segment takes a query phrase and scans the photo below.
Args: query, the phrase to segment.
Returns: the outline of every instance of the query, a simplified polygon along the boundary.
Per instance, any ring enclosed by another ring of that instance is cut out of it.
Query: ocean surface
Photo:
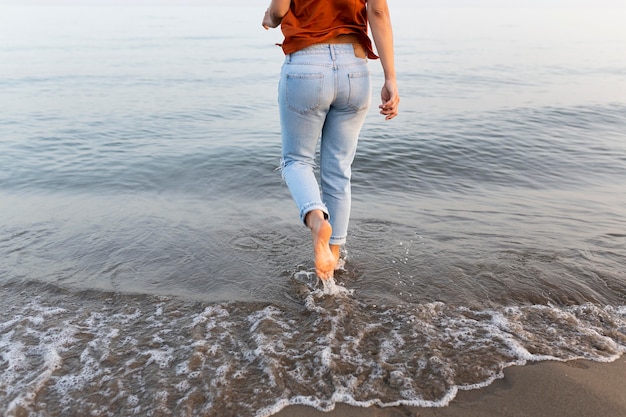
[[[337,272],[334,291],[325,290],[314,276],[310,234],[297,220],[297,211],[278,172],[280,145],[276,91],[282,56],[280,32],[260,28],[265,4],[255,7],[0,7],[0,414],[8,416],[174,416],[268,417],[290,404],[306,404],[327,411],[340,402],[363,406],[445,406],[459,391],[484,387],[503,375],[503,368],[546,360],[614,361],[626,352],[626,52],[626,9],[447,9],[392,6],[402,115],[388,123],[372,107],[363,130],[353,173],[354,204],[344,270]],[[383,78],[379,63],[371,61],[375,103]]]

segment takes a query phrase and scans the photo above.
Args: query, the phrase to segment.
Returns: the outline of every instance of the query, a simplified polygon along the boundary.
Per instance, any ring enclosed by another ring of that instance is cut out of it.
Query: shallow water
[[[326,295],[314,276],[309,234],[297,220],[297,212],[276,169],[280,152],[275,83],[283,55],[273,44],[281,36],[261,31],[257,9],[151,8],[32,8],[3,6],[0,15],[0,289],[0,410],[6,415],[181,415],[268,416],[289,404],[307,404],[329,411],[337,401],[360,405],[445,405],[460,390],[486,386],[508,366],[547,359],[612,361],[626,351],[626,65],[625,50],[624,10],[463,10],[404,8],[394,13],[402,103],[402,116],[388,124],[372,109],[365,126],[354,168],[354,205],[345,266]],[[381,83],[378,62],[371,62],[375,85]]]

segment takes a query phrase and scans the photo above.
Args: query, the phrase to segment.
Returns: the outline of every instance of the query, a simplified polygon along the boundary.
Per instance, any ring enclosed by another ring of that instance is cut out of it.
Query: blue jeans
[[[312,46],[286,56],[282,68],[279,86],[279,103],[282,138],[282,150],[281,173],[299,210],[300,219],[304,221],[306,214],[315,209],[322,210],[328,218],[333,230],[330,244],[341,245],[346,242],[351,205],[351,166],[355,156],[359,134],[371,102],[371,82],[366,58],[356,58],[352,44],[327,44]],[[318,142],[320,143],[320,188],[315,176],[315,155]]]

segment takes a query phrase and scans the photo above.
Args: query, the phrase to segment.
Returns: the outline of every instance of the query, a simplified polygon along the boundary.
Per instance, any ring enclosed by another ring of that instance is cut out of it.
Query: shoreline
[[[460,391],[449,406],[440,408],[427,408],[402,406],[385,408],[375,407],[364,408],[338,404],[333,411],[326,413],[307,406],[288,406],[272,417],[462,417],[555,417],[588,417],[592,416],[615,417],[626,417],[626,355],[611,363],[593,362],[586,360],[578,360],[566,362],[546,361],[519,366],[513,366],[504,370],[504,378],[495,380],[490,386],[476,390]]]

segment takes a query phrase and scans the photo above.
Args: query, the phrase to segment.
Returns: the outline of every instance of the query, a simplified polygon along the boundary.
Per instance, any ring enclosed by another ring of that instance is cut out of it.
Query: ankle
[[[305,219],[305,223],[309,229],[314,229],[322,222],[326,221],[326,217],[323,211],[321,210],[317,209],[311,211],[306,214]]]

